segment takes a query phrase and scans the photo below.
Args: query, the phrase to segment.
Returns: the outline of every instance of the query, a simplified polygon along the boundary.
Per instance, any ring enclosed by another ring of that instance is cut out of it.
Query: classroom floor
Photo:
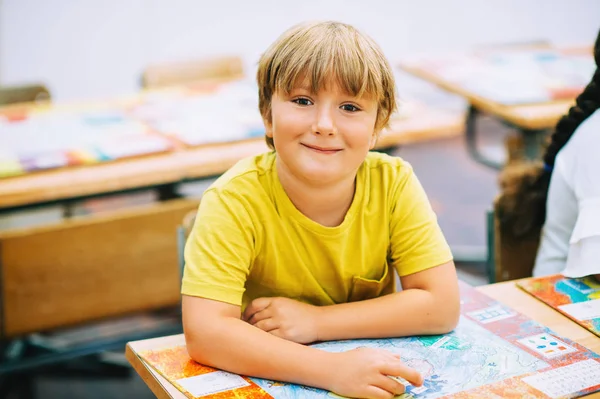
[[[427,192],[434,207],[438,214],[440,224],[452,248],[485,249],[486,241],[485,215],[497,191],[497,172],[480,165],[470,159],[466,152],[463,137],[457,137],[438,141],[412,145],[397,149],[395,153],[411,163]],[[126,377],[95,376],[64,376],[58,377],[50,375],[33,377],[31,388],[20,394],[14,393],[1,399],[32,399],[36,398],[57,399],[66,397],[95,399],[100,398],[155,398],[141,379],[133,371]],[[460,278],[474,285],[486,284],[485,267],[481,262],[457,263]],[[488,121],[484,123],[485,133],[483,143],[497,153],[501,152],[503,138],[507,130],[494,122]]]

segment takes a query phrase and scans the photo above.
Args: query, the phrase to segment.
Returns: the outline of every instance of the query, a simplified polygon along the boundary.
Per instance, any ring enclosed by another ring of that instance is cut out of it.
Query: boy
[[[345,396],[386,399],[403,392],[404,386],[388,376],[400,376],[419,386],[423,378],[388,351],[361,348],[344,353],[329,353],[301,344],[329,340],[447,333],[455,327],[459,316],[458,284],[452,257],[426,196],[410,166],[398,158],[370,152],[395,107],[395,85],[392,70],[378,46],[351,26],[334,22],[299,25],[285,32],[262,56],[258,66],[259,106],[266,128],[266,141],[274,151],[241,161],[218,179],[204,194],[192,232],[186,246],[186,266],[182,285],[184,330],[189,354],[198,362],[240,374],[319,387]],[[392,267],[398,272],[404,290],[395,293]]]

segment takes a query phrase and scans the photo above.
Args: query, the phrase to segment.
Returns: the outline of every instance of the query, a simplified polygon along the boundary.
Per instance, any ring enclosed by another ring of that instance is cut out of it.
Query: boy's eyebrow
[[[298,84],[296,84],[292,86],[290,91],[299,90],[303,90],[307,91],[312,92],[312,88],[310,84],[305,82],[304,83]]]
[[[374,96],[366,94],[360,97],[356,95],[342,90],[341,95],[347,97],[352,100],[360,102],[364,101],[375,100]],[[295,91],[302,91],[310,93],[311,95],[314,94],[312,87],[309,85],[296,85],[290,89],[288,95],[292,94]]]

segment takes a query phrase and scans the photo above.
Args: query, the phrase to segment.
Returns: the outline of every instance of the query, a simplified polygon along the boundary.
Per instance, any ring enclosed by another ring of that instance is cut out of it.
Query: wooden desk
[[[215,176],[221,174],[242,158],[258,154],[268,150],[263,137],[238,142],[206,145],[176,149],[171,152],[81,166],[68,167],[31,173],[19,176],[0,179],[0,211],[27,207],[32,205],[64,201],[106,194],[173,184]],[[389,129],[383,132],[376,146],[379,149],[431,139],[455,136],[463,130],[465,115],[419,106],[409,116],[393,120]]]
[[[530,104],[506,105],[496,102],[489,98],[483,97],[464,87],[438,74],[427,68],[427,63],[422,61],[406,61],[399,64],[400,68],[407,72],[432,83],[445,90],[463,97],[469,102],[469,109],[466,122],[466,129],[467,147],[472,157],[479,162],[490,167],[498,168],[502,166],[480,154],[476,144],[476,130],[475,123],[480,113],[486,113],[518,129],[522,134],[525,146],[526,155],[530,158],[538,158],[542,139],[547,130],[554,128],[560,117],[567,113],[569,109],[574,103],[574,98],[580,93],[574,92],[565,94],[566,98],[557,100]],[[560,49],[563,53],[580,54],[592,54],[591,49],[583,47],[568,49]],[[533,50],[560,50],[550,46],[532,46],[519,49],[519,51]]]
[[[588,348],[596,353],[600,353],[600,338],[586,330],[554,310],[521,290],[512,282],[506,282],[478,287],[479,290],[492,298],[513,308],[534,320],[550,328],[560,335],[568,338]],[[126,357],[140,376],[159,399],[185,399],[186,397],[140,358],[136,353],[140,351],[164,348],[184,343],[183,335],[170,336],[127,343],[126,352]],[[586,396],[586,398],[600,398],[600,392]]]
[[[536,104],[512,105],[505,105],[494,102],[489,99],[477,95],[459,85],[446,80],[419,65],[407,62],[405,63],[400,63],[400,67],[407,72],[435,84],[440,87],[452,93],[462,96],[474,107],[483,112],[496,116],[509,123],[522,129],[537,130],[552,128],[557,122],[560,117],[565,114],[573,103],[573,99],[555,101],[546,103]]]

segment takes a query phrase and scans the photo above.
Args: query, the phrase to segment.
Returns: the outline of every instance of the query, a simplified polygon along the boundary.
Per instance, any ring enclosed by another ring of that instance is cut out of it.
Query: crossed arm
[[[319,307],[304,304],[285,298],[260,298],[252,302],[244,313],[243,318],[251,324],[263,330],[286,339],[301,343],[305,343],[343,339],[392,337],[419,335],[443,334],[453,330],[459,319],[459,297],[456,273],[453,261],[442,265],[401,278],[402,291],[369,300]]]
[[[450,331],[456,326],[459,315],[459,298],[456,274],[453,261],[401,279],[404,291],[365,301],[321,307],[304,304],[285,298],[260,298],[251,303],[243,314],[238,306],[195,297],[183,296],[183,321],[188,351],[191,357],[202,363],[240,374],[291,382],[318,387],[349,396],[387,398],[403,392],[404,386],[387,376],[401,376],[416,385],[422,384],[422,376],[399,361],[399,357],[384,351],[366,349],[340,353],[329,353],[301,344],[316,341],[357,338],[403,336],[422,334],[442,334]]]

